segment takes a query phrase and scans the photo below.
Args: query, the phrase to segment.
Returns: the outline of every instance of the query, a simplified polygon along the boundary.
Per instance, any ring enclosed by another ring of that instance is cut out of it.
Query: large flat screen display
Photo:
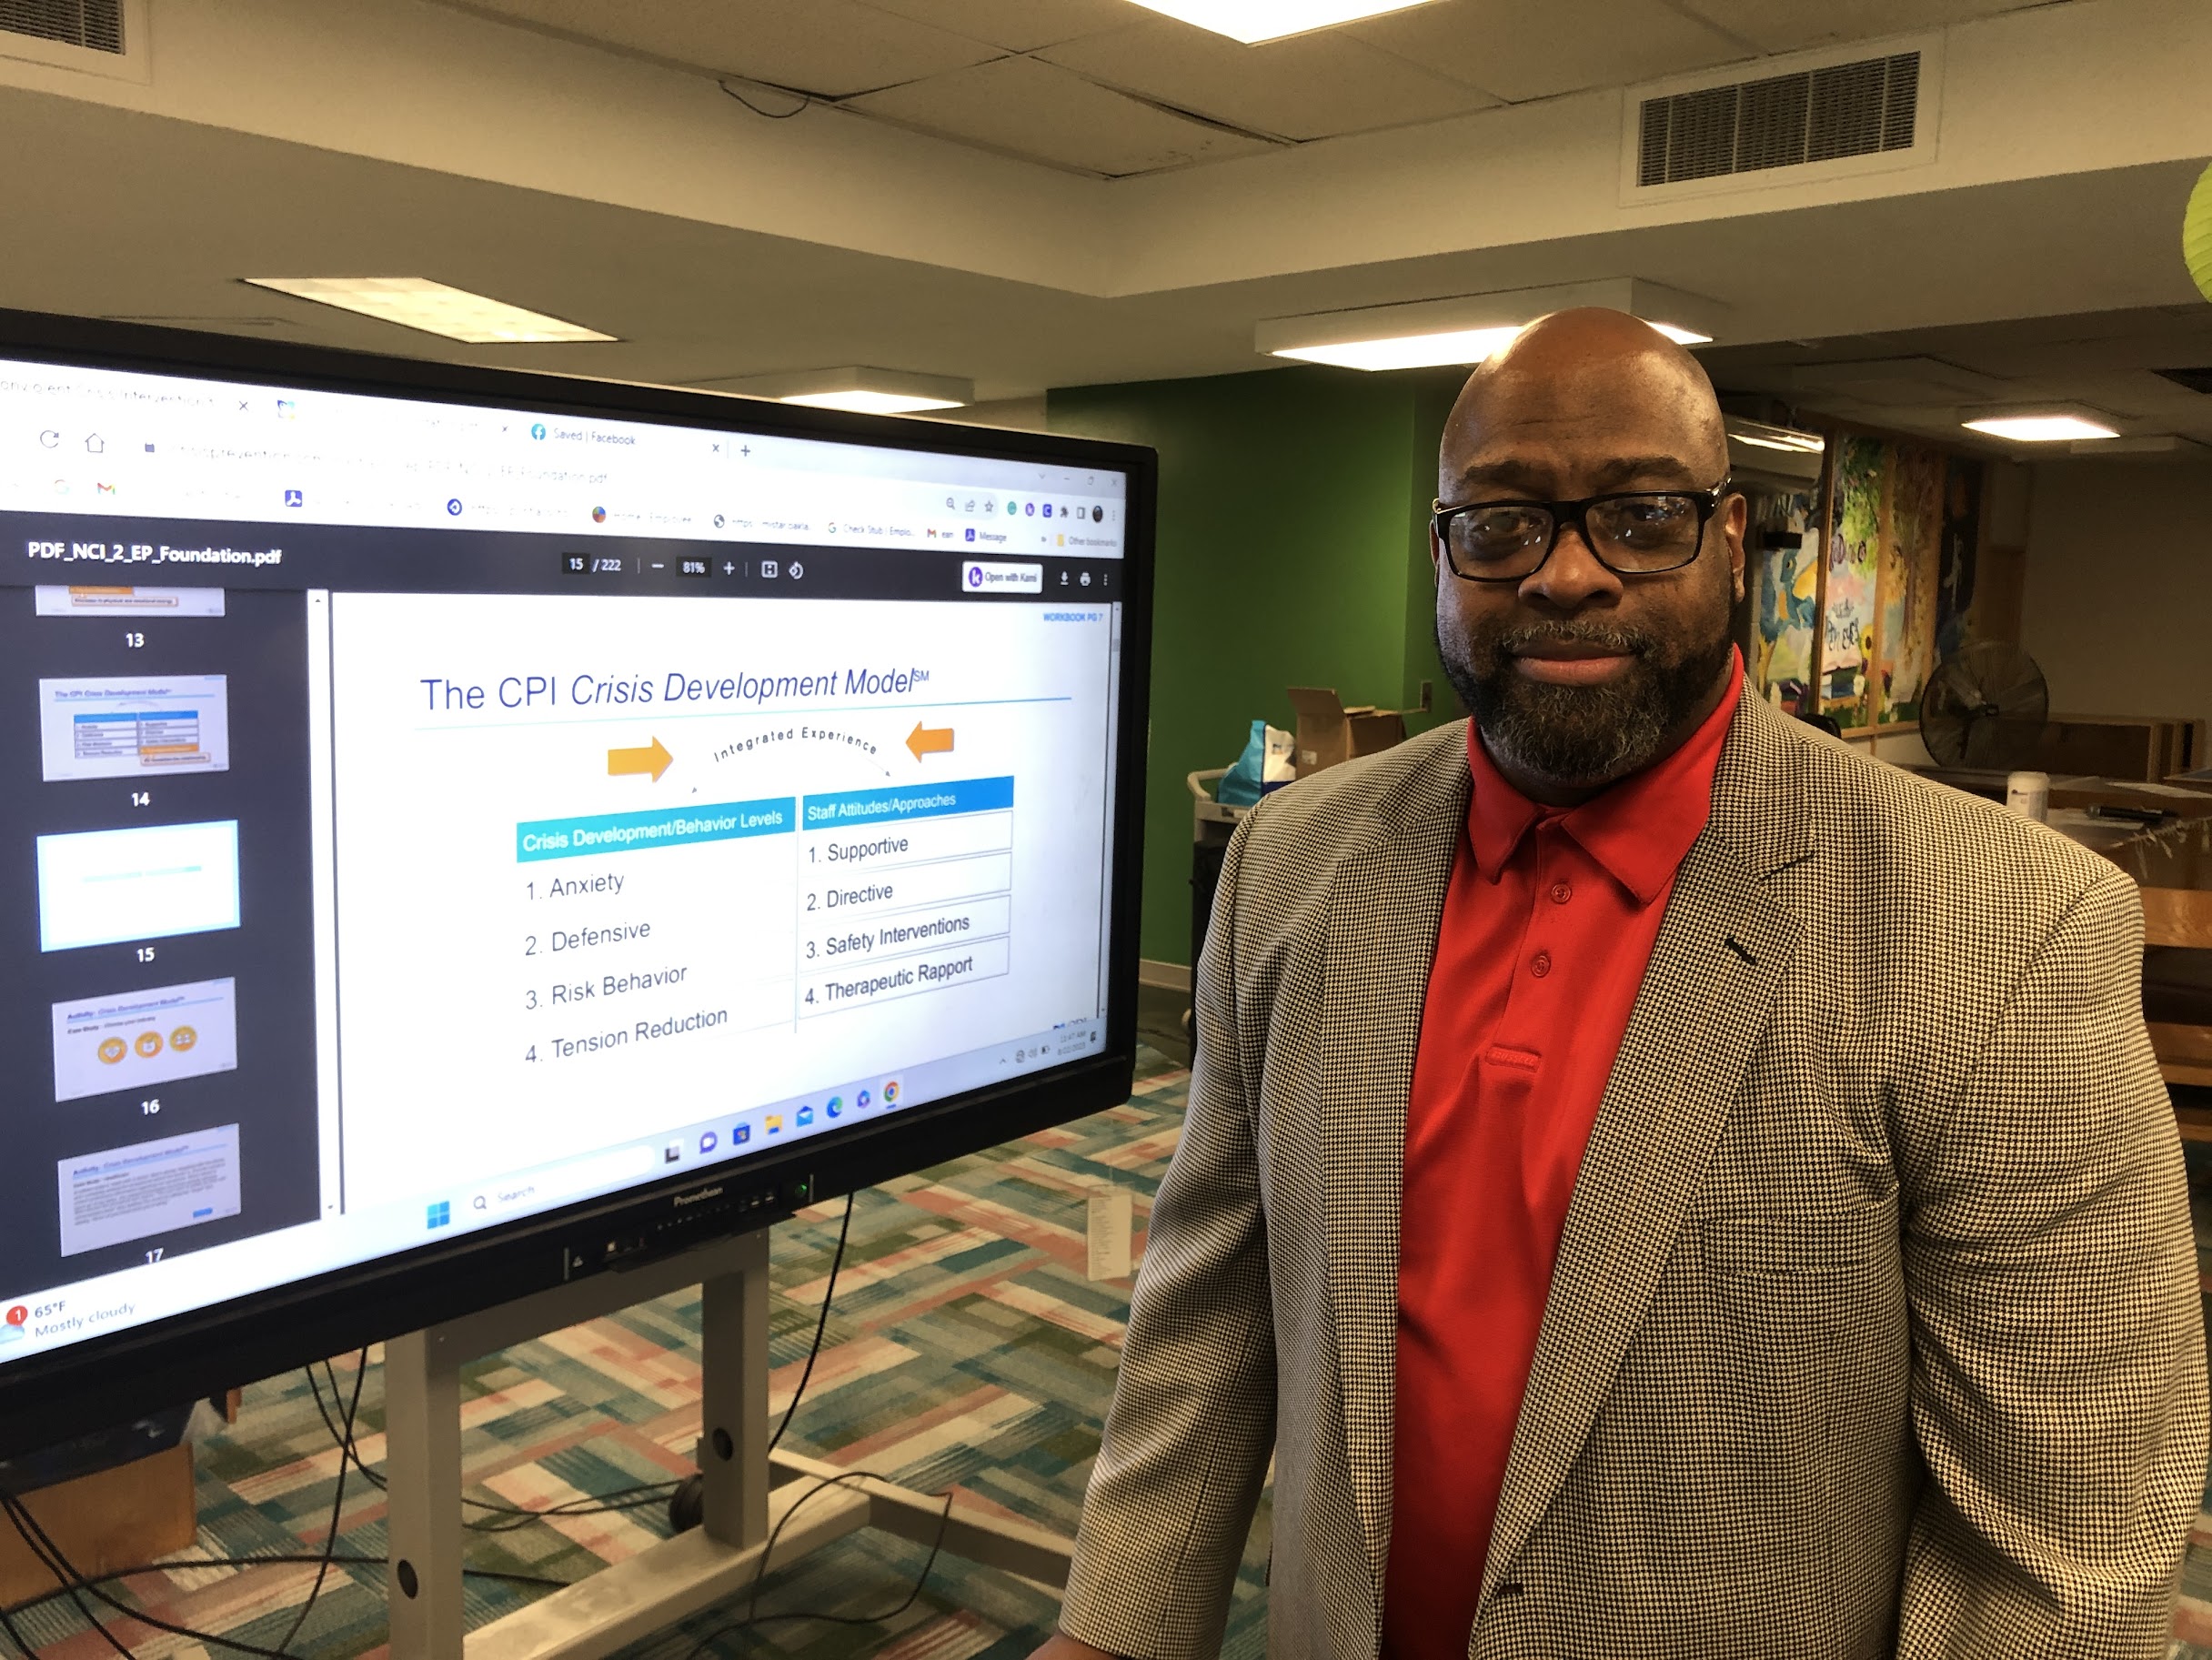
[[[15,1443],[182,1386],[224,1383],[620,1261],[700,1227],[729,1232],[827,1193],[1122,1098],[1133,1051],[1134,853],[1151,475],[1148,451],[576,382],[385,363],[18,317],[0,320],[0,961],[7,1156],[0,1162],[0,1414]]]

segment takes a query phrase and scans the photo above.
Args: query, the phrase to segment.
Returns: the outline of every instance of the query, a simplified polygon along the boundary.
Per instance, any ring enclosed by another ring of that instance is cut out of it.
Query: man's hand
[[[1060,1632],[1056,1633],[1031,1654],[1029,1660],[1121,1660],[1122,1658]]]

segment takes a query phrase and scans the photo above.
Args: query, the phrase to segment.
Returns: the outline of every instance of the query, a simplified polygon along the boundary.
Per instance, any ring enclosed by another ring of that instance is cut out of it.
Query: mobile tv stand
[[[942,1536],[942,1550],[1056,1588],[1066,1584],[1072,1543],[1047,1531],[954,1504],[948,1520],[943,1499],[858,1476],[818,1491],[819,1480],[845,1474],[835,1464],[769,1449],[769,1236],[764,1230],[584,1279],[393,1340],[386,1346],[390,1653],[397,1660],[589,1660],[751,1589],[772,1526],[797,1512],[777,1538],[772,1567],[779,1567],[868,1525],[926,1544]],[[703,1286],[700,1464],[704,1523],[469,1634],[464,1630],[460,1368],[478,1356],[696,1284]]]

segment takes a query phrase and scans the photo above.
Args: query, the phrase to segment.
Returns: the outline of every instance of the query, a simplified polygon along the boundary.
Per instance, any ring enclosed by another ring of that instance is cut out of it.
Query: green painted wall
[[[1047,399],[1051,430],[1149,445],[1161,453],[1161,476],[1141,952],[1148,960],[1190,961],[1191,812],[1185,774],[1233,762],[1255,718],[1291,727],[1288,685],[1335,686],[1347,703],[1414,709],[1424,679],[1435,687],[1436,713],[1408,718],[1413,730],[1457,712],[1433,654],[1433,590],[1425,538],[1439,432],[1462,377],[1458,371],[1381,376],[1305,367],[1222,377],[1056,390]]]

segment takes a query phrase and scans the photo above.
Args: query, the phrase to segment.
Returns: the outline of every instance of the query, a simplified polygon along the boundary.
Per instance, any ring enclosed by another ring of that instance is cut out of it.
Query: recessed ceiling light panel
[[[1820,455],[1825,448],[1825,439],[1820,434],[1731,417],[1725,423],[1726,436],[1730,441],[1759,448],[1789,453]]]
[[[252,285],[463,342],[474,344],[527,344],[611,341],[615,337],[429,279],[417,277],[376,277],[368,278],[246,278]]]
[[[809,407],[891,415],[962,407],[973,401],[973,382],[956,377],[859,366],[720,379],[694,383],[703,387]]]
[[[2034,443],[2116,438],[2119,435],[2114,428],[2076,415],[2060,413],[1996,416],[1967,420],[1962,424],[1968,429],[2011,441]]]
[[[1695,344],[1712,340],[1718,307],[1709,301],[1634,278],[1619,278],[1272,319],[1259,324],[1255,336],[1256,348],[1270,355],[1375,371],[1479,363],[1506,345],[1526,324],[1548,313],[1584,307],[1603,307],[1634,315],[1676,343]]]
[[[1135,0],[1136,4],[1161,14],[1249,45],[1323,29],[1361,19],[1409,9],[1434,0]]]
[[[1480,363],[1507,344],[1521,330],[1518,325],[1280,347],[1271,355],[1322,364],[1374,371]]]
[[[779,401],[789,404],[874,414],[895,415],[961,407],[959,400],[857,389],[792,395],[781,397]]]

